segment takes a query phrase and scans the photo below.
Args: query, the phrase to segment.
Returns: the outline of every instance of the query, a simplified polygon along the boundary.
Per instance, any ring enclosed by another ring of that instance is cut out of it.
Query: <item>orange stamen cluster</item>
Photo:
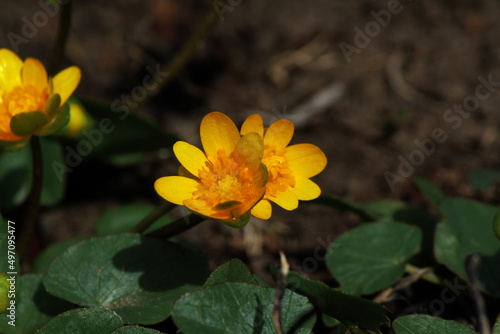
[[[269,177],[266,189],[266,196],[277,197],[279,192],[283,192],[288,189],[288,187],[295,187],[295,178],[291,170],[285,157],[286,149],[278,149],[275,147],[265,147],[264,154],[262,161],[262,163],[266,165],[268,171]]]
[[[47,100],[49,96],[48,92],[46,90],[40,91],[32,85],[28,85],[24,86],[16,86],[9,92],[4,93],[3,100],[4,105],[7,107],[7,112],[11,117],[22,112],[31,111],[43,111]]]
[[[214,210],[218,205],[228,202],[238,202],[243,203],[247,200],[251,200],[258,196],[259,192],[254,179],[254,173],[250,171],[248,167],[238,163],[231,157],[226,155],[223,150],[219,150],[216,157],[207,157],[206,167],[199,170],[199,175],[200,182],[197,189],[193,194],[193,199],[206,201]]]

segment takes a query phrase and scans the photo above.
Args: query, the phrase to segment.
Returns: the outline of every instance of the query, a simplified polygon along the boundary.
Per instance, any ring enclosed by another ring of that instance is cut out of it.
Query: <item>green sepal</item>
[[[37,132],[37,135],[39,135],[43,136],[52,134],[60,130],[65,126],[67,125],[70,119],[70,110],[68,104],[65,104],[64,106],[59,109],[58,114],[54,117],[52,121],[40,131]]]
[[[231,221],[222,221],[224,224],[234,228],[239,228],[244,227],[249,221],[251,216],[250,209],[249,211],[242,215],[238,217]]]
[[[263,186],[266,186],[269,178],[269,173],[266,165],[262,163],[261,162],[261,166],[263,170],[264,174],[264,179]]]
[[[59,94],[54,94],[47,99],[44,109],[45,114],[49,116],[49,118],[55,114],[59,108],[61,103],[61,99]]]
[[[27,136],[32,134],[43,127],[48,121],[47,116],[41,111],[31,111],[27,112],[20,113],[12,117],[10,124],[11,129],[13,133],[17,136],[22,137]]]

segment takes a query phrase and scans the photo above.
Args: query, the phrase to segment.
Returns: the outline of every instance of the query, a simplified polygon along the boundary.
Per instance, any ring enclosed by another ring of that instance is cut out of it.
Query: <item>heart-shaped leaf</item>
[[[435,253],[436,259],[465,280],[468,281],[466,266],[469,256],[477,253],[481,256],[477,271],[479,286],[482,290],[496,297],[500,297],[500,283],[498,279],[500,275],[500,241],[495,237],[492,226],[497,211],[496,207],[478,202],[464,199],[446,199],[441,204],[439,208],[444,220],[437,227],[435,239]]]
[[[266,288],[253,284],[233,282],[213,285],[203,289],[183,295],[175,304],[173,314],[174,321],[180,330],[186,334],[195,334],[199,333],[208,334],[258,333],[267,334],[275,333],[273,322],[273,305],[276,292],[274,288]],[[294,333],[310,333],[316,319],[312,306],[306,298],[287,289],[283,297],[282,310],[282,323],[284,332],[288,333],[292,327],[296,326]]]
[[[392,222],[376,223],[362,225],[345,233],[332,243],[329,248],[326,261],[328,269],[341,285],[356,284],[362,287],[362,294],[369,294],[386,288],[398,281],[403,275],[406,262],[419,250],[422,237],[420,229],[414,226]]]
[[[133,234],[119,234],[105,237],[95,238],[81,242],[70,248],[52,262],[44,278],[44,284],[48,291],[54,295],[82,306],[104,306],[117,312],[126,324],[151,324],[159,322],[167,318],[176,299],[184,293],[200,287],[208,277],[208,263],[195,253],[173,243],[143,237]]]
[[[57,316],[50,321],[36,332],[38,334],[71,333],[82,333],[109,334],[118,328],[123,326],[122,318],[113,311],[102,307],[91,307],[87,308],[71,310]]]
[[[252,284],[257,284],[251,273],[241,260],[237,259],[233,259],[228,262],[222,265],[212,272],[212,273],[205,284],[206,286],[220,283],[235,282],[242,282]]]
[[[452,321],[425,315],[410,315],[408,316],[400,317],[394,321],[393,326],[396,334],[427,334],[436,333],[470,334],[476,334],[476,332],[465,325]]]
[[[16,293],[14,317],[10,317],[10,310],[0,315],[0,332],[4,334],[16,334],[33,333],[45,323],[58,314],[67,310],[74,306],[72,304],[48,294],[42,284],[42,275],[31,275],[16,276]],[[63,332],[52,332],[55,333],[65,333]]]

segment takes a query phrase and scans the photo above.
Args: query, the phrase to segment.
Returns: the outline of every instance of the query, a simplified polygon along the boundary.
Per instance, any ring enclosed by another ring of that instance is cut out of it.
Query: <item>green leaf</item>
[[[48,291],[54,295],[82,306],[104,306],[117,312],[126,324],[151,324],[161,322],[169,316],[174,302],[182,294],[200,287],[208,277],[208,263],[195,253],[173,243],[143,237],[133,234],[119,234],[105,237],[95,238],[81,242],[70,248],[53,261],[44,278],[44,284]]]
[[[109,209],[100,216],[96,222],[95,228],[97,235],[106,235],[125,232],[129,231],[141,221],[145,217],[155,209],[154,205],[144,204],[129,204],[131,205],[126,205]],[[164,215],[148,228],[144,233],[147,233],[169,224],[172,220],[168,215]]]
[[[433,205],[438,206],[441,201],[445,198],[445,194],[436,185],[430,181],[426,179],[421,177],[417,177],[414,182],[418,187],[420,190],[427,198]]]
[[[410,315],[408,316],[400,317],[394,321],[393,326],[396,334],[442,334],[446,333],[461,334],[476,334],[476,332],[470,328],[460,323],[426,315]]]
[[[74,238],[68,239],[58,243],[50,246],[37,256],[31,267],[31,272],[41,274],[45,273],[52,262],[56,257],[65,251],[72,246],[82,241],[90,238],[90,236],[79,236]]]
[[[12,117],[10,124],[11,129],[14,134],[20,137],[28,136],[32,134],[36,131],[44,126],[48,121],[47,116],[41,111],[30,111],[19,113]]]
[[[500,238],[500,210],[498,210],[494,218],[493,226],[493,230],[495,235],[499,240]]]
[[[362,294],[370,294],[386,288],[398,281],[403,275],[406,262],[419,250],[422,234],[419,228],[401,223],[387,222],[362,225],[343,234],[330,245],[327,255],[326,263],[329,270],[341,285],[356,283],[362,287]]]
[[[31,150],[29,145],[28,145],[15,152],[4,152],[0,157],[0,190],[0,209],[9,209],[19,205],[27,198],[31,189],[32,179],[32,165]],[[40,138],[40,144],[42,152],[43,168],[43,173],[41,203],[43,205],[53,205],[60,201],[64,195],[66,173],[59,174],[53,166],[56,164],[64,165],[64,161],[61,148],[59,144],[53,140],[46,138]]]
[[[65,164],[61,147],[59,143],[51,139],[45,138],[40,138],[40,143],[42,152],[43,166],[43,178],[42,185],[41,204],[45,206],[50,206],[58,203],[63,199],[64,195],[66,180],[66,173],[59,174],[57,170],[52,166],[57,163],[63,165]]]
[[[159,332],[159,331],[138,326],[124,326],[112,332],[112,334],[157,334],[162,332]]]
[[[122,318],[113,311],[102,307],[91,307],[87,308],[71,310],[59,315],[50,321],[39,330],[37,334],[71,333],[80,333],[84,334],[88,333],[103,334],[107,334],[111,333],[116,329],[123,326]]]
[[[12,319],[8,317],[9,312],[0,315],[0,332],[4,334],[15,334],[34,333],[40,327],[56,315],[73,307],[73,305],[67,302],[48,294],[42,284],[42,275],[31,275],[16,276],[16,282],[15,327],[9,324]],[[52,332],[55,333],[65,333],[63,332]]]
[[[28,144],[17,151],[1,153],[0,158],[0,209],[10,209],[22,203],[28,197],[31,187],[31,174],[32,168],[30,148]]]
[[[213,272],[210,276],[205,284],[207,286],[216,284],[220,283],[233,282],[242,282],[252,284],[257,284],[250,271],[241,260],[237,259],[233,259],[228,262],[222,265],[215,270]]]
[[[478,276],[480,289],[496,297],[500,297],[500,265],[500,242],[493,233],[492,226],[497,210],[494,206],[464,199],[445,199],[439,208],[444,220],[437,226],[435,241],[435,255],[437,260],[468,282],[466,267],[467,260],[470,255],[477,253],[481,256],[477,272]]]
[[[496,183],[500,181],[500,170],[492,169],[485,169],[479,171],[473,172],[468,174],[467,177],[469,184],[476,190],[481,192],[486,190],[492,186]]]
[[[178,328],[186,334],[193,334],[198,333],[209,334],[260,333],[264,334],[275,333],[273,322],[273,304],[276,291],[272,288],[266,288],[253,284],[233,282],[213,285],[203,289],[183,295],[174,305],[173,319]],[[282,321],[284,332],[290,332],[291,328],[297,326],[295,333],[310,333],[316,319],[312,306],[305,297],[299,295],[287,289],[283,298],[282,311]]]
[[[336,289],[331,288],[321,282],[307,279],[297,273],[290,271],[287,277],[287,282],[290,289],[308,297],[317,310],[338,320],[347,327],[354,328],[358,327],[364,329],[379,332],[381,324],[389,324],[389,320],[386,314],[388,310],[383,306],[364,299],[360,297],[348,295]],[[272,266],[271,273],[276,279],[279,271],[278,267]]]
[[[74,150],[78,150],[77,146],[80,141],[85,140],[90,141],[93,146],[92,154],[88,155],[97,158],[109,159],[112,155],[145,152],[152,152],[164,148],[170,149],[178,139],[176,136],[166,133],[160,125],[153,119],[144,115],[132,112],[129,107],[121,105],[118,100],[111,103],[101,102],[94,100],[81,98],[80,102],[83,106],[94,119],[95,122],[94,127],[83,131],[82,135],[70,144]],[[85,158],[89,156],[82,154],[81,155]]]
[[[500,316],[498,316],[496,320],[496,322],[493,329],[493,333],[491,334],[500,334]]]

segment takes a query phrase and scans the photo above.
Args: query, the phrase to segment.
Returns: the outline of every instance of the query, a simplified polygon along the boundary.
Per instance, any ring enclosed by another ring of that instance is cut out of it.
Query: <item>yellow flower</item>
[[[255,204],[261,200],[266,190],[267,172],[261,162],[264,150],[264,143],[261,135],[250,131],[242,137],[232,121],[224,114],[214,111],[203,118],[200,128],[201,140],[205,153],[196,147],[185,142],[180,141],[174,144],[173,150],[182,167],[179,176],[162,177],[155,182],[155,188],[159,195],[168,201],[180,205],[184,205],[191,210],[203,216],[220,220],[231,227],[242,227],[247,223],[250,217],[250,211]]]
[[[0,148],[15,149],[24,145],[32,135],[45,135],[52,134],[66,124],[69,118],[69,112],[65,104],[67,100],[76,88],[80,80],[81,74],[78,67],[70,67],[60,72],[53,78],[49,78],[44,67],[41,62],[33,58],[27,58],[24,62],[13,52],[7,49],[0,49]]]
[[[298,206],[298,200],[311,200],[317,198],[321,193],[321,189],[310,178],[320,173],[325,167],[327,163],[327,159],[325,155],[317,146],[309,144],[299,144],[288,146],[292,138],[294,131],[293,123],[285,119],[278,120],[265,130],[263,126],[263,121],[260,115],[254,114],[247,118],[241,128],[241,135],[254,132],[263,137],[264,145],[264,152],[262,163],[267,167],[268,177],[265,196],[251,211],[252,216],[262,219],[270,219],[272,212],[270,200],[287,210],[295,210]]]
[[[57,134],[63,135],[72,138],[76,138],[80,135],[83,130],[92,126],[93,122],[91,117],[86,111],[82,105],[74,98],[71,98],[66,102],[69,107],[70,117],[69,121]]]

